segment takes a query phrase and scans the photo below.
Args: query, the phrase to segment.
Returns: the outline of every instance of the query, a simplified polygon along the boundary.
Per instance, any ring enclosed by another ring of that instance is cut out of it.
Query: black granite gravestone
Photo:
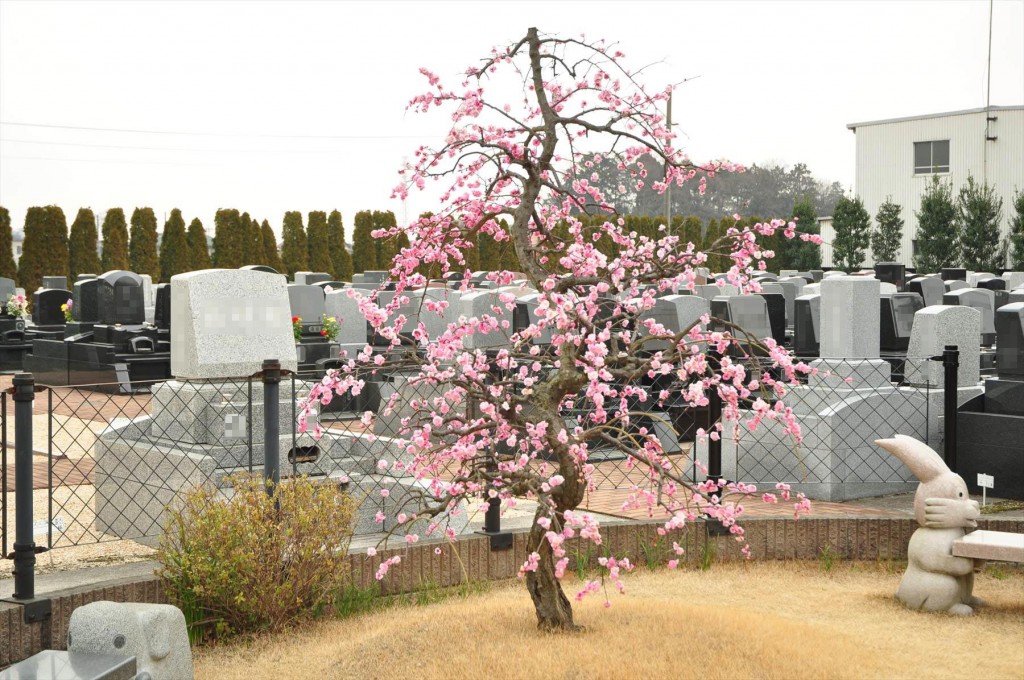
[[[798,357],[818,357],[820,349],[819,334],[820,312],[820,294],[808,294],[796,298],[794,305],[794,323],[793,352]]]
[[[1024,501],[1024,449],[1020,446],[1024,438],[1024,301],[1004,306],[995,313],[995,324],[997,335],[997,377],[985,380],[985,393],[970,400],[959,409],[957,420],[958,472],[971,485],[979,472],[994,477],[993,495]]]
[[[269,266],[265,265],[247,265],[240,268],[240,269],[254,271],[270,273],[277,274],[281,273]]]
[[[1020,381],[1024,381],[1024,302],[1017,302],[1003,307],[995,312],[995,326],[997,338],[996,360],[997,374],[999,378]],[[1024,393],[1019,406],[1024,413]]]
[[[155,299],[154,324],[158,329],[165,330],[170,330],[171,326],[171,285],[168,283],[163,283],[155,286]]]
[[[1007,288],[1007,283],[1004,279],[996,277],[987,277],[977,281],[975,287],[996,291],[1005,291]]]
[[[941,279],[945,281],[954,280],[959,280],[966,281],[967,277],[967,269],[963,268],[941,268],[940,275]]]
[[[32,318],[35,325],[43,327],[50,326],[60,326],[62,331],[66,321],[64,311],[60,308],[72,298],[72,293],[65,289],[42,289],[33,294]]]
[[[763,292],[758,294],[766,300],[770,324],[772,333],[771,337],[780,345],[784,344],[786,339],[786,303],[784,294],[780,293],[767,293]]]
[[[882,294],[880,298],[880,350],[884,353],[905,353],[908,348],[915,313],[925,307],[922,297],[916,293],[900,293]]]
[[[76,281],[73,294],[74,302],[72,312],[73,320],[77,322],[90,323],[100,322],[99,303],[99,290],[101,283],[100,278],[93,278]]]
[[[882,262],[875,264],[874,269],[876,278],[880,281],[889,283],[895,285],[899,292],[905,290],[906,276],[904,265],[896,262]]]
[[[98,298],[99,319],[102,324],[111,325],[139,325],[145,322],[145,309],[143,279],[136,273],[120,270],[105,273],[99,277]]]

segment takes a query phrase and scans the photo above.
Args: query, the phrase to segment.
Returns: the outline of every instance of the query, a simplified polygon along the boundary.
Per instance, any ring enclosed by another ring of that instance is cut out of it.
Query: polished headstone
[[[294,371],[298,367],[290,313],[290,306],[286,280],[279,275],[247,270],[229,270],[223,269],[191,272],[173,276],[171,307],[172,313],[171,373],[176,377],[198,379],[247,377],[261,370],[263,360],[274,359],[280,360],[282,368]]]
[[[980,348],[978,340],[981,333],[982,313],[977,309],[968,306],[952,305],[927,306],[916,313],[907,352],[908,358],[921,359],[941,355],[946,345],[957,346],[959,353],[958,387],[967,387],[977,385],[980,373]],[[929,361],[908,361],[905,370],[905,380],[914,385],[942,386],[944,369],[941,362]]]
[[[275,274],[281,274],[277,270],[267,265],[246,265],[240,268],[240,269],[248,271],[254,271]]]
[[[95,278],[76,281],[73,294],[74,302],[72,310],[73,319],[78,322],[100,322],[99,297],[99,291],[101,284],[100,277]]]
[[[302,319],[303,325],[310,325],[321,326],[323,317],[326,312],[325,305],[325,291],[319,286],[295,283],[287,286],[288,297],[290,303],[291,317],[298,317]]]
[[[67,289],[67,276],[42,276],[42,289]]]
[[[959,305],[972,307],[979,310],[982,314],[981,335],[979,339],[980,344],[988,346],[995,341],[994,315],[995,311],[995,296],[992,290],[982,289],[965,288],[946,293],[943,297],[943,305]]]
[[[333,277],[329,274],[324,272],[308,272],[303,271],[295,273],[295,284],[313,285],[320,282],[331,281]]]
[[[919,294],[909,293],[883,293],[880,298],[880,349],[884,352],[905,352],[908,348],[916,312],[925,307],[924,302]]]
[[[793,348],[794,354],[798,357],[817,357],[820,350],[820,294],[815,293],[801,296],[796,299],[794,307],[794,325]]]
[[[120,270],[106,272],[98,278],[97,303],[100,323],[108,325],[139,325],[145,322],[145,296],[142,277],[132,272]]]
[[[9,278],[4,277],[0,277],[0,305],[4,305],[11,296],[11,295],[15,294],[16,288],[15,281]]]
[[[72,293],[65,289],[42,289],[33,294],[32,320],[38,326],[63,325],[67,321],[61,306],[66,304],[72,297]]]
[[[896,262],[881,262],[875,264],[874,270],[876,278],[883,282],[890,283],[897,287],[897,291],[903,291],[906,281],[906,269],[904,265]]]
[[[171,327],[171,284],[167,283],[161,283],[156,286],[155,299],[154,323],[157,328],[168,329]]]
[[[343,289],[326,293],[324,302],[326,315],[335,318],[339,325],[339,335],[335,341],[343,345],[353,345],[358,346],[357,351],[367,344],[368,338],[367,321],[359,309],[359,302],[350,296],[347,290]]]
[[[500,324],[502,320],[507,320],[510,326],[508,330],[499,328],[491,330],[486,333],[475,332],[464,337],[463,342],[464,347],[468,349],[476,349],[495,348],[508,346],[508,337],[511,333],[511,326],[513,319],[513,312],[507,309],[505,304],[500,301],[498,292],[490,289],[472,291],[462,295],[459,302],[461,314],[469,318],[481,318],[485,316],[493,317]]]
[[[967,277],[967,269],[963,268],[942,268],[940,274],[942,280],[944,281],[957,280],[966,281]]]
[[[995,325],[997,337],[996,352],[996,363],[997,373],[1000,378],[1015,380],[1024,380],[1024,302],[1018,302],[1000,308],[995,315]]]
[[[994,277],[979,278],[975,283],[975,287],[996,291],[1003,291],[1007,290],[1007,281],[1001,278],[998,278]]]
[[[758,295],[734,295],[717,297],[711,301],[711,315],[739,327],[733,328],[722,325],[716,325],[721,329],[726,329],[742,342],[746,342],[748,334],[755,342],[772,336],[772,330],[766,300]]]
[[[946,292],[950,292],[958,290],[967,289],[971,286],[965,281],[957,279],[944,281]]]
[[[825,278],[820,285],[821,307],[820,355],[825,358],[862,359],[879,358],[879,323],[878,300],[880,296],[880,282],[872,278],[845,276]]]
[[[942,297],[946,291],[943,281],[936,276],[912,278],[907,285],[907,291],[917,293],[922,296],[925,306],[933,306],[942,304]]]

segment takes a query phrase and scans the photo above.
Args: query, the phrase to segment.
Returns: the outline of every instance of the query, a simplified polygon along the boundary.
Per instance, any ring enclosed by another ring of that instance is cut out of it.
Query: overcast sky
[[[854,136],[847,123],[984,106],[989,3],[982,0],[963,2],[637,2],[249,2],[35,2],[0,0],[0,198],[19,230],[28,206],[56,203],[72,221],[78,208],[152,206],[160,218],[174,206],[211,228],[216,208],[234,207],[268,220],[278,233],[284,211],[341,210],[347,227],[358,209],[393,209],[400,220],[433,208],[428,197],[411,197],[407,206],[388,200],[398,166],[419,144],[442,139],[447,119],[404,113],[406,102],[426,87],[418,68],[425,65],[454,85],[455,75],[487,54],[491,46],[518,39],[531,24],[549,32],[617,40],[633,66],[662,61],[646,73],[649,87],[691,77],[674,98],[674,116],[692,159],[726,158],[741,163],[806,163],[817,177],[853,186]],[[992,105],[1024,104],[1024,0],[995,1],[992,55]]]

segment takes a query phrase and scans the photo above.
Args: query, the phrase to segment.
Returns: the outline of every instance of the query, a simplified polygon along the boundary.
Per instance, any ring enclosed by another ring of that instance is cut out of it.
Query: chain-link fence
[[[364,384],[358,394],[331,395],[312,417],[324,433],[319,438],[301,430],[302,405],[324,374],[322,370],[284,375],[267,405],[267,376],[212,381],[174,380],[136,385],[130,394],[107,385],[46,387],[16,386],[0,397],[3,444],[3,548],[7,556],[16,512],[10,496],[16,476],[27,489],[35,542],[49,550],[117,541],[152,547],[160,538],[167,506],[189,487],[210,482],[230,494],[227,478],[237,472],[259,473],[279,459],[281,477],[308,475],[345,487],[360,503],[356,533],[395,531],[394,516],[429,499],[430,479],[452,479],[466,467],[492,465],[515,454],[509,450],[486,452],[477,460],[459,463],[409,447],[407,417],[417,418],[425,403],[440,404],[450,387],[416,379],[416,371],[382,369],[370,364],[356,372]],[[657,435],[677,474],[701,481],[708,466],[724,478],[762,485],[786,482],[818,499],[835,500],[911,489],[912,477],[899,463],[879,450],[874,441],[900,432],[940,448],[942,398],[927,357],[891,360],[818,360],[819,371],[788,391],[782,402],[793,411],[804,438],[800,444],[774,420],[752,427],[750,403],[742,403],[739,420],[725,420],[722,441],[711,444],[695,435],[719,422],[720,410],[690,407],[683,396],[686,385],[661,378],[645,387],[661,399],[632,401],[630,422],[618,435],[628,440],[640,431]],[[647,466],[635,464],[620,448],[594,440],[587,463],[594,465],[588,507],[614,514],[625,491],[659,482]],[[582,401],[566,413],[568,427],[586,424],[587,414]],[[453,527],[458,532],[473,529],[465,511]],[[11,465],[8,441],[17,440],[17,464]],[[402,469],[417,456],[415,477]],[[21,419],[8,416],[20,407]],[[541,452],[537,464],[549,463]]]

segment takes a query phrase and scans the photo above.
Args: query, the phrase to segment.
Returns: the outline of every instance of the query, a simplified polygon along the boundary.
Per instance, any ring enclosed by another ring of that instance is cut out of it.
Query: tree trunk
[[[535,524],[530,533],[529,546],[536,549],[540,556],[536,571],[526,571],[526,584],[534,604],[538,622],[538,629],[554,631],[575,631],[581,628],[573,623],[573,614],[571,605],[554,573],[554,560],[550,544],[544,537],[545,529]]]

